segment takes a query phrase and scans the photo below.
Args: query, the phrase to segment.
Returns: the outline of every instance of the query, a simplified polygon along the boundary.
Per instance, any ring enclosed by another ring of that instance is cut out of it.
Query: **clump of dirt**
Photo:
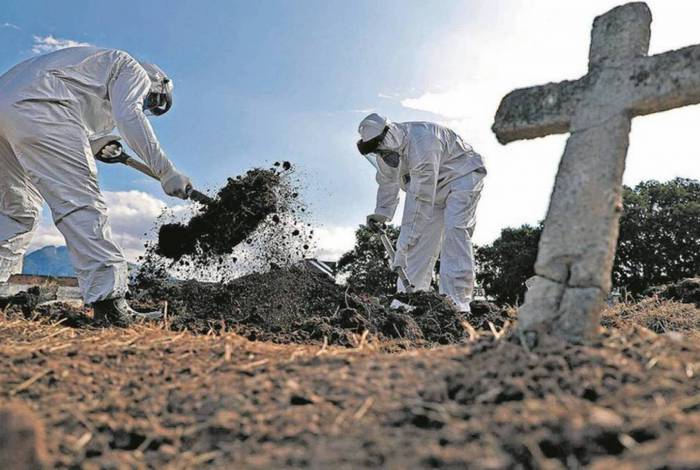
[[[59,323],[63,326],[74,328],[84,328],[96,326],[92,317],[87,314],[89,309],[81,305],[77,305],[73,303],[58,301],[46,303],[37,306],[29,317],[39,319]]]
[[[465,319],[478,327],[487,327],[487,321],[502,326],[507,317],[506,312],[489,307],[466,318],[454,311],[444,298],[433,293],[403,294],[400,299],[414,308],[410,311],[392,311],[387,306],[390,300],[354,295],[328,277],[299,265],[288,269],[278,268],[265,273],[255,273],[224,283],[206,283],[191,281],[154,282],[134,289],[136,305],[146,309],[161,301],[168,300],[171,328],[202,333],[213,331],[232,330],[250,339],[287,343],[310,343],[326,341],[331,344],[350,346],[356,345],[357,336],[366,332],[372,338],[383,340],[397,340],[410,347],[458,343],[468,336],[463,323]]]
[[[243,176],[228,179],[228,183],[221,189],[211,203],[205,204],[203,210],[194,216],[186,223],[163,224],[160,228],[156,253],[177,261],[184,256],[197,254],[198,248],[207,256],[211,256],[229,254],[236,246],[249,237],[266,217],[277,211],[278,203],[277,189],[281,184],[281,176],[276,170],[260,169],[252,169]]]
[[[39,303],[55,300],[57,297],[58,286],[55,284],[42,286],[33,286],[26,290],[8,297],[0,297],[0,309],[14,311],[19,310],[26,316],[31,315]]]

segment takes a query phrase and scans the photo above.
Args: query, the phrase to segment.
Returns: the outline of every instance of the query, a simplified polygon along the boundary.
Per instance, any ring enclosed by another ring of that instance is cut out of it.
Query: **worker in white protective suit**
[[[392,219],[399,201],[398,196],[400,188],[406,192],[405,205],[393,267],[404,267],[409,280],[416,290],[429,290],[436,261],[440,257],[440,293],[448,296],[460,312],[469,312],[474,286],[474,259],[471,238],[475,225],[475,213],[486,171],[482,157],[449,128],[429,122],[394,123],[377,114],[371,114],[360,122],[358,148],[364,156],[374,155],[378,188],[375,212],[367,217],[368,227],[376,229]],[[406,288],[399,279],[398,289],[401,293]]]
[[[190,180],[173,166],[162,149],[145,114],[164,114],[172,104],[172,81],[156,66],[138,62],[126,52],[88,47],[74,47],[32,58],[19,64],[0,77],[0,282],[5,282],[11,274],[20,272],[23,257],[36,228],[43,201],[50,207],[54,223],[64,237],[86,304],[92,304],[99,322],[125,326],[141,315],[132,310],[125,301],[127,290],[127,262],[121,249],[112,238],[105,201],[98,184],[96,167],[89,141],[109,133],[116,125],[122,137],[159,178],[166,194],[185,199],[191,185]],[[117,149],[111,146],[102,151],[108,156]]]

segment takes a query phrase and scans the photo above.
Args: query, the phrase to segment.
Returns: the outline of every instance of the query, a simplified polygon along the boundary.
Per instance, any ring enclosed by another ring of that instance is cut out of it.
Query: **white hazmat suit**
[[[143,102],[155,84],[145,68],[124,51],[78,47],[61,50],[22,62],[0,77],[0,283],[21,269],[22,258],[33,236],[44,199],[49,205],[55,225],[64,236],[86,304],[125,296],[127,288],[127,262],[119,246],[113,241],[107,217],[107,208],[98,184],[96,166],[88,141],[112,132],[115,125],[124,139],[160,178],[168,195],[176,193],[173,182],[184,179],[166,157],[143,111]]]
[[[486,171],[482,157],[449,128],[429,122],[392,123],[387,120],[388,132],[378,147],[378,153],[394,152],[399,154],[399,165],[395,168],[387,164],[383,158],[377,158],[377,199],[374,217],[392,219],[399,201],[398,196],[400,188],[407,192],[394,266],[404,266],[409,279],[417,290],[429,290],[436,261],[440,256],[440,292],[450,297],[459,311],[468,312],[474,286],[474,262],[471,238],[475,225],[475,212],[480,196]],[[399,291],[405,290],[399,280]]]

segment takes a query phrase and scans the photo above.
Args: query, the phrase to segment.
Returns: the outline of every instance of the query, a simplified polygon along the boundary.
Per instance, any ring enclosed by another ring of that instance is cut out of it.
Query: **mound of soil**
[[[278,210],[277,188],[282,184],[280,175],[276,170],[256,169],[248,171],[245,175],[227,179],[228,183],[221,189],[211,203],[205,204],[203,210],[194,216],[186,223],[165,224],[160,227],[156,251],[158,255],[177,260],[186,255],[196,255],[198,248],[208,256],[214,256],[228,254],[239,244],[250,236],[264,219]]]
[[[371,338],[399,340],[409,347],[425,345],[458,343],[468,336],[462,321],[467,320],[476,327],[487,328],[487,321],[502,326],[508,314],[488,305],[477,305],[472,316],[465,318],[455,312],[443,298],[433,293],[419,293],[401,296],[401,300],[415,308],[409,312],[388,310],[389,299],[380,300],[352,294],[326,276],[299,266],[287,269],[274,269],[266,273],[255,273],[223,284],[215,283],[160,281],[141,285],[133,289],[135,298],[143,309],[167,300],[171,328],[203,333],[230,329],[251,339],[288,343],[324,342],[349,346],[356,345],[357,337],[367,331]]]

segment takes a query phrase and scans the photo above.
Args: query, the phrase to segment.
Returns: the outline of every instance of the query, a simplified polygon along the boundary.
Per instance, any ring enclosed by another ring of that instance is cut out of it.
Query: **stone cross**
[[[647,56],[650,37],[651,12],[645,3],[637,2],[617,7],[594,20],[591,37],[588,73],[580,79],[515,90],[503,99],[496,114],[493,130],[501,143],[561,133],[570,133],[559,168],[541,238],[535,269],[536,275],[518,315],[520,337],[532,344],[540,334],[551,333],[572,341],[579,341],[592,336],[597,330],[604,299],[609,292],[621,209],[622,182],[632,117],[663,111],[700,102],[700,44],[653,56]]]

